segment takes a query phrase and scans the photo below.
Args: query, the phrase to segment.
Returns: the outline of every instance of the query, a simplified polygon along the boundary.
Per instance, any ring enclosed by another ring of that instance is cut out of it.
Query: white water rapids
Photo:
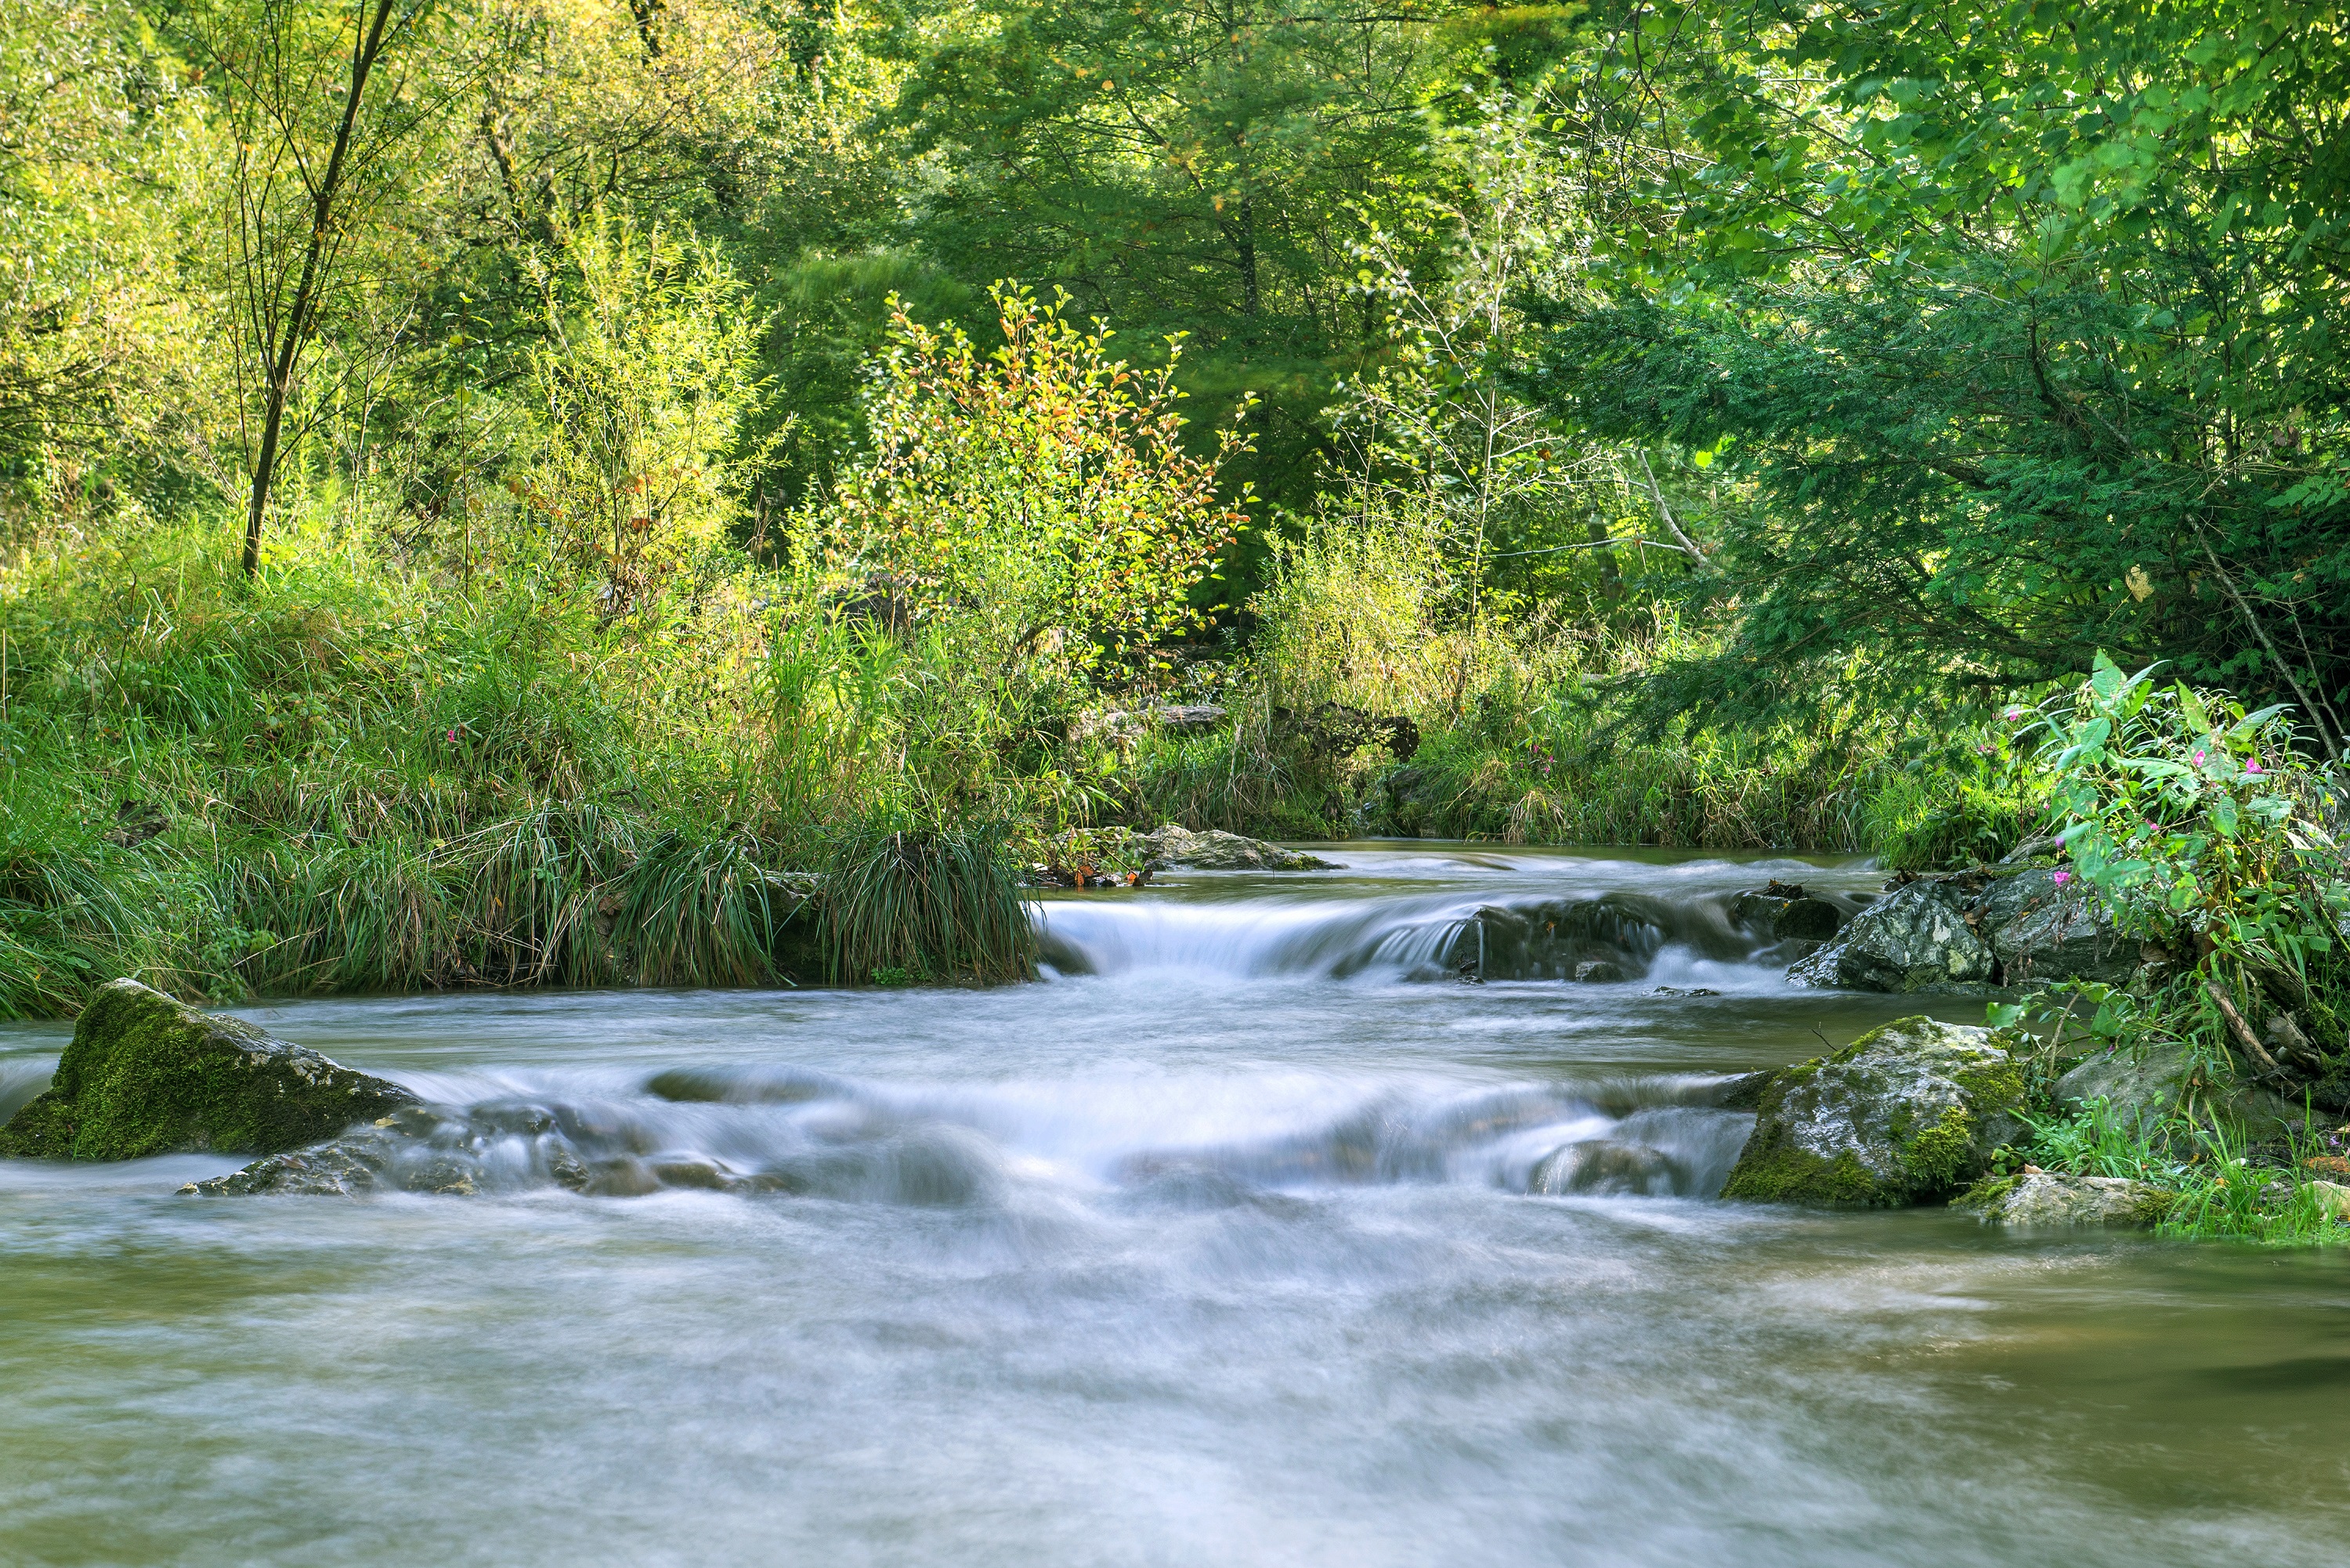
[[[1727,896],[1775,874],[1850,898],[1877,885],[1866,867],[1340,846],[1341,873],[1171,877],[1164,887],[1048,902],[1045,982],[990,992],[523,994],[295,1002],[241,1010],[277,1033],[411,1085],[442,1109],[393,1151],[399,1173],[463,1173],[477,1196],[181,1198],[177,1187],[239,1162],[192,1155],[101,1168],[0,1161],[0,1563],[458,1563],[1119,1564],[2332,1563],[2344,1536],[2350,1278],[2338,1261],[2103,1236],[2004,1237],[1946,1213],[1813,1215],[1713,1199],[1750,1119],[1713,1103],[1729,1076],[1836,1045],[1915,1003],[1790,990],[1775,956],[1729,920]],[[62,1030],[0,1032],[0,1110],[44,1082]],[[1627,978],[1596,985],[1556,978],[1597,958]],[[596,1174],[585,1195],[554,1179],[569,1160]]]

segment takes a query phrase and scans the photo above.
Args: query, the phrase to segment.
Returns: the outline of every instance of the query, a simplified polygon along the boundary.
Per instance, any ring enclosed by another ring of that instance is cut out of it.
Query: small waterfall
[[[1046,901],[1039,905],[1044,962],[1057,975],[1107,975],[1157,968],[1228,978],[1291,975],[1339,979],[1367,972],[1408,980],[1566,981],[1591,975],[1630,981],[1648,979],[1662,960],[1783,967],[1794,956],[1731,918],[1732,893],[1694,892],[1676,896],[1615,890],[1590,896],[1409,894],[1376,898],[1216,903],[1108,898]]]

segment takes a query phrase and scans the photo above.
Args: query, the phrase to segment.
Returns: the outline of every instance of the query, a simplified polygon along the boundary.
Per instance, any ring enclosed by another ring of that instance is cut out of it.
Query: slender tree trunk
[[[343,115],[327,167],[314,193],[312,227],[302,269],[281,337],[270,356],[263,436],[255,462],[242,567],[248,579],[256,574],[261,535],[280,450],[285,407],[300,353],[309,336],[317,299],[323,286],[333,202],[338,192],[368,78],[379,56],[395,0],[376,0],[372,19],[355,42],[350,82]]]
[[[1243,290],[1243,313],[1253,319],[1260,312],[1260,298],[1254,198],[1253,193],[1243,199],[1237,229],[1239,241],[1239,266]]]

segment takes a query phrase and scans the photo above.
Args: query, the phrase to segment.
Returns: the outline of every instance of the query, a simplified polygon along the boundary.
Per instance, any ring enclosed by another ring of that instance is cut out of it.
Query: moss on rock
[[[1973,1212],[1985,1222],[2022,1228],[2095,1225],[2145,1229],[2159,1222],[2170,1209],[2174,1196],[2147,1183],[2129,1179],[2040,1171],[1982,1179],[1954,1200],[1952,1206]]]
[[[25,1106],[0,1132],[0,1156],[108,1160],[177,1152],[277,1153],[331,1137],[354,1123],[372,1120],[417,1098],[396,1085],[340,1066],[317,1053],[279,1040],[240,1020],[201,1012],[131,980],[117,980],[99,989],[83,1012],[49,1089]]]
[[[1889,1023],[1829,1056],[1801,1064],[1778,1075],[1761,1096],[1755,1127],[1723,1190],[1728,1199],[1854,1207],[1903,1207],[1944,1196],[1984,1173],[1993,1151],[2023,1130],[2014,1115],[2024,1100],[2024,1077],[2002,1040],[1987,1031],[1914,1017]]]

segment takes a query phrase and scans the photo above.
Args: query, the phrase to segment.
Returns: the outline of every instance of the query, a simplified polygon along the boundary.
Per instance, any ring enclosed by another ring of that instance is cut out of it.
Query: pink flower
[[[2195,765],[2201,766],[2205,762],[2207,753],[2199,749],[2193,753],[2191,760]]]
[[[2249,776],[2258,776],[2262,774],[2262,770],[2257,761],[2247,762],[2244,772]]]
[[[2012,706],[2004,711],[2004,719],[2012,722],[2022,716],[2025,711],[2020,706]]]
[[[2059,869],[2053,873],[2053,879],[2057,886],[2061,887],[2066,884],[2071,880],[2072,875],[2068,870]]]

